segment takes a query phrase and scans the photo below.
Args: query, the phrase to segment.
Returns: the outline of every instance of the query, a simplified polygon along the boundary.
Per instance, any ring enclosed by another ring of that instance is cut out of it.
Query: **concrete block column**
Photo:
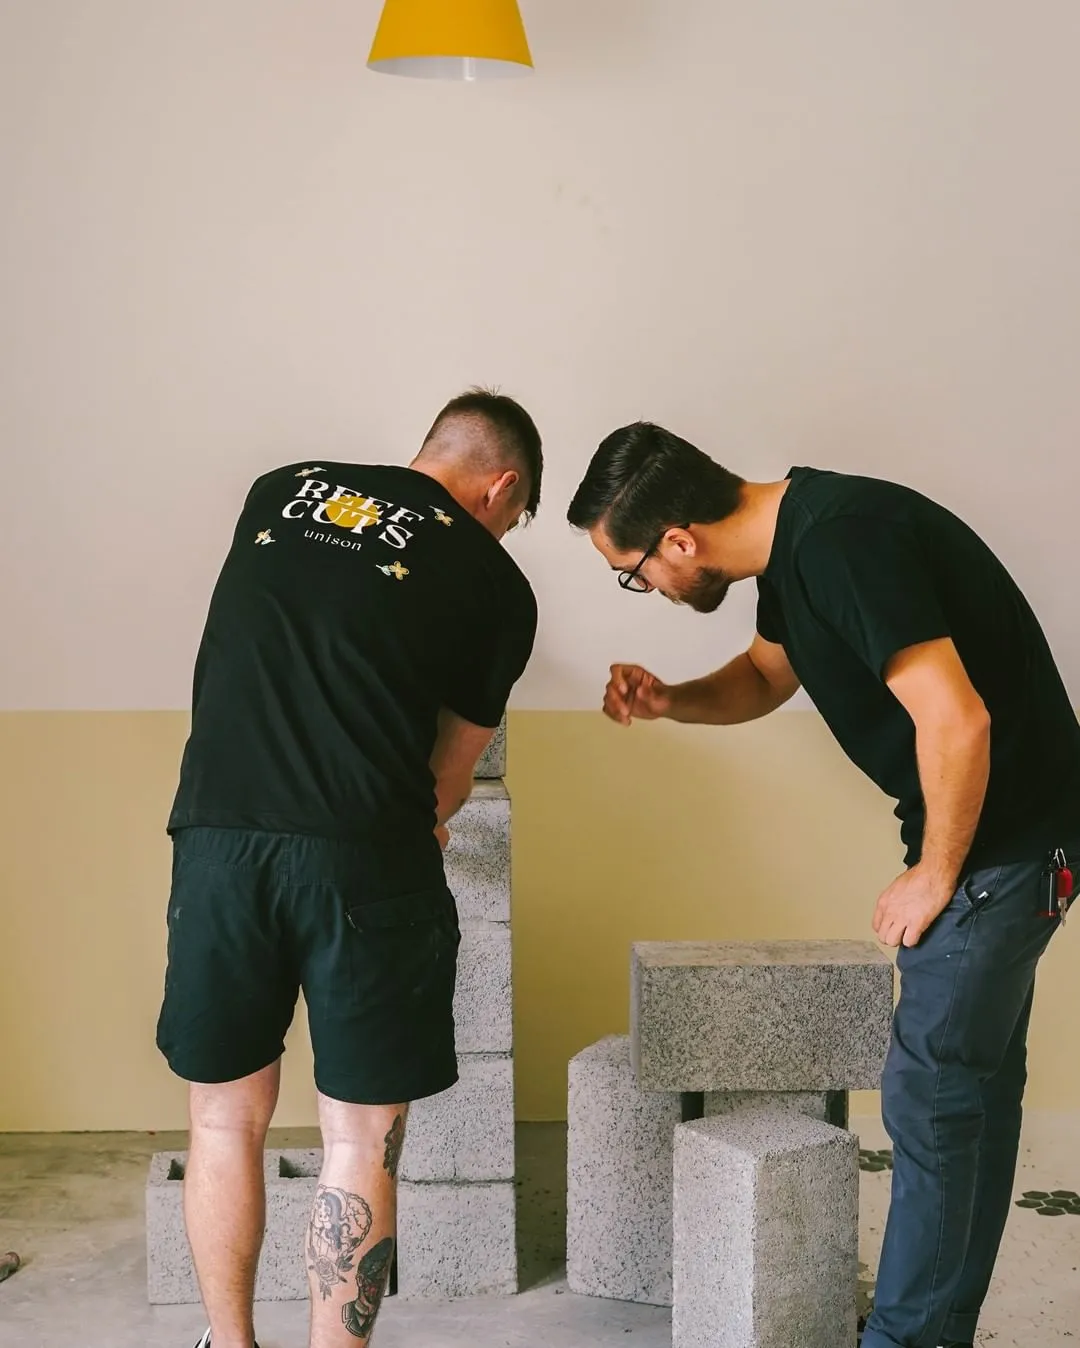
[[[447,881],[457,904],[462,935],[454,1009],[460,1080],[448,1093],[413,1103],[402,1157],[398,1215],[397,1288],[402,1299],[448,1299],[478,1295],[509,1295],[518,1288],[515,1175],[510,860],[511,824],[510,799],[500,775],[505,771],[505,721],[479,766],[472,796],[450,825],[451,839],[446,855]]]
[[[685,1116],[681,1094],[644,1092],[638,1087],[631,1070],[629,1037],[615,1036],[599,1041],[576,1056],[569,1065],[568,1131],[567,1272],[570,1289],[581,1294],[667,1306],[672,1303],[672,1212],[674,1132]]]
[[[676,1129],[674,1167],[674,1281],[673,1348],[834,1348],[855,1342],[858,1259],[858,1143],[854,1135],[792,1111],[752,1106],[680,1126]]]

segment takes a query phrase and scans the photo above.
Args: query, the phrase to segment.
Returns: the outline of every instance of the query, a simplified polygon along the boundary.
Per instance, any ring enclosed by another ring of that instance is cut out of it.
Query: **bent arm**
[[[472,791],[476,765],[495,733],[495,729],[477,726],[447,709],[440,710],[436,743],[429,763],[436,780],[437,826],[441,829],[467,801]]]
[[[775,710],[792,697],[800,685],[781,645],[767,641],[758,634],[748,649],[715,673],[670,688],[671,704],[667,718],[684,723],[723,725],[737,724],[760,718]]]
[[[942,638],[905,648],[892,657],[885,669],[886,684],[910,715],[915,726],[917,763],[926,812],[921,867],[950,892],[955,888],[974,839],[986,795],[990,766],[990,715],[969,678],[952,639]]]

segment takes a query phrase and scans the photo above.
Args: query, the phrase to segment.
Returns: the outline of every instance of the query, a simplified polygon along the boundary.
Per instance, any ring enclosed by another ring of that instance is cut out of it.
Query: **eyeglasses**
[[[635,567],[631,570],[619,572],[618,583],[623,589],[633,593],[645,593],[651,591],[653,587],[644,576],[640,574],[643,566],[656,552],[672,527],[679,527],[685,530],[690,528],[690,523],[677,526],[666,526],[654,542],[643,555]]]

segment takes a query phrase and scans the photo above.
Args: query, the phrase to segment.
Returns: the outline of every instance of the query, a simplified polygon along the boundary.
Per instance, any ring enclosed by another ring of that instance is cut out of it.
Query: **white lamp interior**
[[[483,79],[517,77],[532,74],[532,67],[516,62],[468,57],[405,57],[369,63],[370,69],[382,73],[415,78],[453,80],[471,82]]]

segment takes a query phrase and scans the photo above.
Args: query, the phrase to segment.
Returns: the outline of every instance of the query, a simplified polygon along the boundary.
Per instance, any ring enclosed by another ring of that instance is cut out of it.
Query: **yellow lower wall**
[[[632,939],[866,937],[875,896],[899,868],[900,855],[889,804],[846,763],[813,712],[784,712],[756,725],[723,731],[662,725],[618,729],[592,713],[526,712],[510,718],[510,784],[514,799],[515,968],[518,1112],[526,1120],[565,1118],[565,1062],[587,1042],[626,1028],[628,947]],[[156,1054],[152,1036],[162,980],[169,848],[163,829],[187,722],[183,713],[7,713],[0,722],[0,1130],[164,1129],[184,1126],[184,1094]],[[1069,928],[1044,962],[1032,1034],[1030,1104],[1047,1108],[1080,1108],[1080,1077],[1066,1027],[1080,1022],[1080,988],[1069,959],[1077,936]],[[278,1122],[302,1126],[315,1121],[309,1051],[302,1023],[292,1034]]]

